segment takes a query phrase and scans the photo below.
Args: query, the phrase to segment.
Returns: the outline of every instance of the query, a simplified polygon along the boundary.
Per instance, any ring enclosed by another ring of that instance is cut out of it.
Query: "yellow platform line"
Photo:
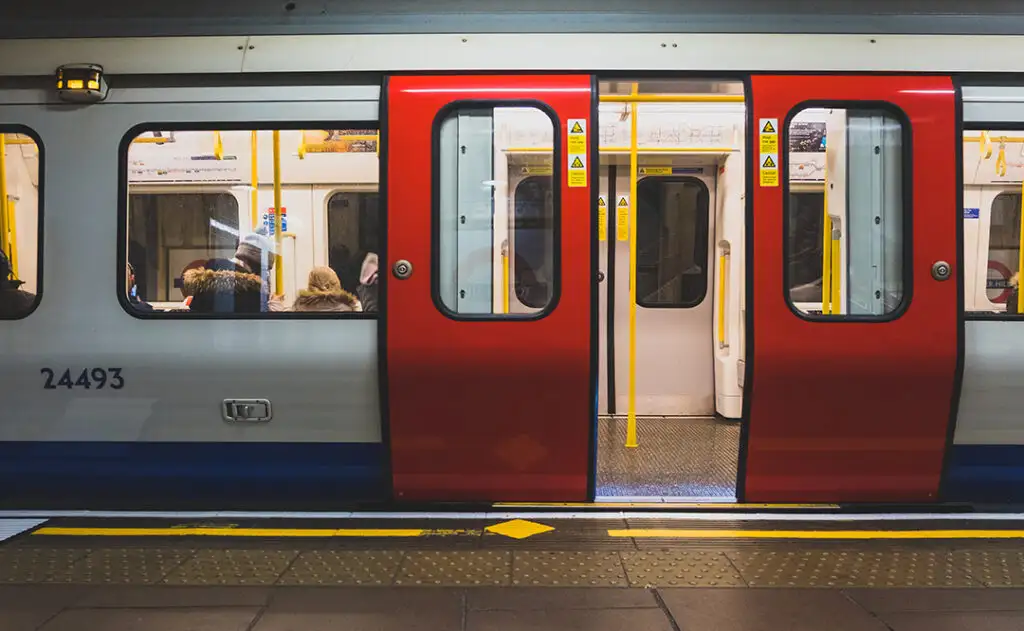
[[[269,538],[282,537],[303,538],[358,537],[376,538],[383,537],[417,537],[435,534],[461,534],[454,531],[433,531],[425,529],[289,529],[255,528],[193,527],[113,528],[67,527],[44,527],[33,532],[32,535],[59,536],[93,536],[134,537],[179,536],[250,537],[265,537]]]
[[[841,508],[836,504],[763,504],[743,503],[659,502],[552,502],[540,503],[518,502],[492,503],[493,508],[621,508],[705,509],[714,510],[754,510],[777,509],[814,509],[827,510]]]
[[[610,537],[694,539],[794,539],[839,540],[843,539],[860,540],[876,540],[973,539],[1024,539],[1024,530],[832,530],[709,530],[687,529],[622,529],[607,531]]]

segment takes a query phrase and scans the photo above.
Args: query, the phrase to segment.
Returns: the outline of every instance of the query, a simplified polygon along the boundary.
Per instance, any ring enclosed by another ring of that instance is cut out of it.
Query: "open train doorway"
[[[596,498],[602,501],[735,502],[736,498],[743,374],[743,254],[745,187],[744,143],[746,116],[742,81],[625,79],[601,81],[599,113],[599,404]]]

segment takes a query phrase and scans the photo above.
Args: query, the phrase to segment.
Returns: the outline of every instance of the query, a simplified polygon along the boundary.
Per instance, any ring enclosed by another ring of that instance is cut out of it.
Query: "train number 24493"
[[[54,384],[56,373],[51,368],[42,368],[40,372],[46,377],[43,389],[56,389],[63,387],[70,389],[77,387],[87,389],[102,389],[109,384],[110,389],[118,390],[124,388],[124,380],[121,375],[122,368],[100,368],[84,369],[74,378],[70,369],[65,370]]]

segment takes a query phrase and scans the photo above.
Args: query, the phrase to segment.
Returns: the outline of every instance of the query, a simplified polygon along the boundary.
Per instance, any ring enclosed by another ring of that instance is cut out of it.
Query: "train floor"
[[[480,631],[516,630],[659,631],[928,631],[1024,629],[1024,520],[1021,515],[983,522],[953,516],[938,523],[914,517],[892,521],[806,521],[769,517],[754,521],[617,517],[601,515],[572,519],[498,515],[490,518],[386,519],[109,519],[69,518],[6,524],[10,538],[0,545],[0,631],[164,631],[188,629],[272,631],[338,629]]]
[[[598,446],[597,498],[604,500],[626,499],[637,500],[730,502],[735,500],[740,434],[740,423],[709,417],[673,417],[643,416],[637,418],[638,447],[626,448],[627,420],[625,416],[599,418]]]

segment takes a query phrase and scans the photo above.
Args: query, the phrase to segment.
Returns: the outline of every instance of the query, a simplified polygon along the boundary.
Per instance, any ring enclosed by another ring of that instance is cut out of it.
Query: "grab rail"
[[[719,272],[718,292],[719,294],[718,305],[717,340],[719,349],[724,349],[730,347],[726,340],[726,306],[727,302],[726,298],[728,262],[731,255],[728,243],[724,243],[722,251],[719,257]]]

